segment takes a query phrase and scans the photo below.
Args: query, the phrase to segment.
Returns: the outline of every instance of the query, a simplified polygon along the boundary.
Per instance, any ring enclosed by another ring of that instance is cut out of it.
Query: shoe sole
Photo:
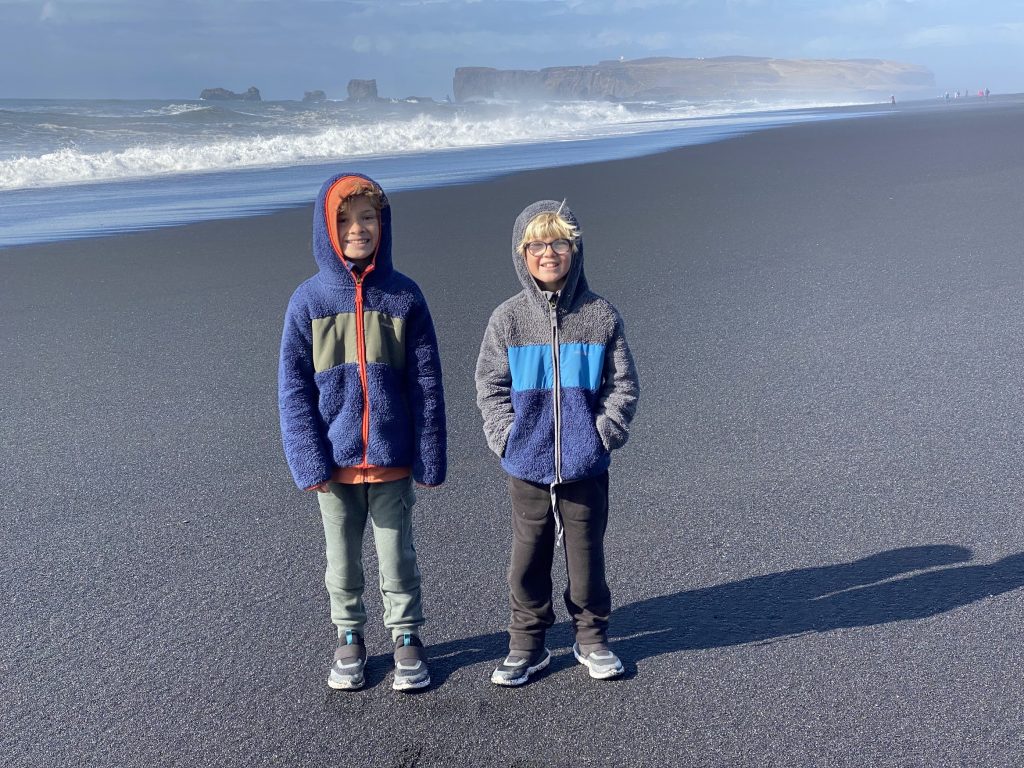
[[[575,644],[572,650],[577,661],[588,668],[589,676],[594,679],[604,680],[611,679],[621,676],[624,671],[620,661],[618,668],[613,668],[603,671],[595,669],[588,660],[579,653]]]
[[[530,676],[544,669],[549,665],[551,658],[549,650],[543,659],[534,666],[527,667],[524,675],[517,678],[509,678],[499,677],[496,673],[492,673],[491,682],[497,685],[507,687],[517,687],[525,684],[529,680]]]
[[[332,677],[329,677],[327,683],[329,687],[335,690],[357,690],[363,687],[365,683],[365,678],[361,677],[356,680],[337,680]]]
[[[404,682],[400,683],[398,680],[393,681],[392,689],[398,691],[404,691],[419,690],[428,687],[431,683],[430,677],[427,677],[426,679],[414,682]]]

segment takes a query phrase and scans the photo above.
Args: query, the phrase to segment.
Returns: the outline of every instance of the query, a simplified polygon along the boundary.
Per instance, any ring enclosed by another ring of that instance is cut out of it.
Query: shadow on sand
[[[1024,552],[1012,555],[988,565],[969,565],[974,552],[962,546],[932,545],[890,550],[848,563],[793,570],[647,599],[614,610],[611,641],[627,662],[627,678],[640,660],[667,653],[768,641],[799,634],[925,618],[1024,586]],[[435,688],[456,669],[481,662],[499,660],[506,652],[507,635],[501,632],[430,646],[431,670]],[[551,628],[548,644],[553,650],[571,642],[568,621]],[[553,671],[576,664],[571,654],[555,654],[551,667]]]

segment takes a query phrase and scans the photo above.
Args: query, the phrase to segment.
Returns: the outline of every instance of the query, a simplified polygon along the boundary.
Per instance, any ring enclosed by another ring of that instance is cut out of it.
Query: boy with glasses
[[[315,205],[312,248],[320,272],[299,286],[288,304],[282,340],[279,373],[279,407],[285,454],[298,488],[317,492],[325,534],[327,562],[325,581],[339,640],[327,684],[337,690],[363,687],[365,662],[362,548],[367,519],[372,521],[386,625],[395,643],[393,689],[418,690],[431,684],[426,655],[418,634],[424,622],[420,593],[420,578],[412,536],[411,510],[415,500],[413,481],[426,488],[442,484],[446,473],[446,425],[439,355],[434,328],[425,299],[417,284],[393,268],[391,254],[391,207],[382,189],[372,180],[358,174],[339,174],[323,184]]]
[[[550,663],[544,635],[554,622],[551,570],[555,548],[564,542],[568,584],[563,597],[575,631],[574,655],[596,680],[621,676],[624,667],[606,643],[611,600],[606,580],[603,545],[608,515],[608,471],[611,451],[625,444],[638,399],[638,381],[621,320],[613,305],[589,290],[583,269],[583,242],[577,218],[563,202],[544,200],[528,206],[517,218],[513,231],[513,264],[523,289],[493,312],[484,336],[476,368],[477,403],[483,415],[485,436],[509,475],[513,536],[509,578],[511,612],[509,654],[490,676],[496,685],[519,686]]]

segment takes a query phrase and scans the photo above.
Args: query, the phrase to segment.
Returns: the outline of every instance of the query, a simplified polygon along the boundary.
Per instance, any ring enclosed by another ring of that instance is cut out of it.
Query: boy
[[[339,640],[327,683],[334,689],[357,689],[363,685],[365,664],[362,544],[367,517],[373,525],[385,622],[395,644],[394,690],[424,689],[431,682],[419,631],[424,622],[420,592],[420,578],[412,536],[411,509],[415,501],[413,481],[428,488],[442,484],[446,471],[446,427],[439,355],[434,327],[423,295],[415,282],[393,269],[391,255],[391,210],[387,197],[375,181],[357,174],[339,174],[321,187],[314,211],[313,250],[319,273],[298,286],[286,311],[279,366],[279,407],[285,453],[294,478],[300,489],[317,492],[326,540],[326,585]]]
[[[611,304],[589,290],[583,269],[583,242],[577,219],[564,202],[540,201],[527,207],[517,218],[513,232],[513,264],[524,290],[495,309],[486,330],[476,368],[477,402],[483,416],[486,439],[508,473],[512,510],[513,539],[509,577],[511,612],[509,654],[491,675],[493,684],[518,687],[549,663],[551,653],[543,646],[547,629],[554,623],[551,574],[554,546],[564,537],[568,584],[563,597],[575,631],[574,655],[594,679],[606,679],[622,675],[622,663],[606,644],[611,601],[605,575],[603,542],[607,521],[609,452],[625,444],[638,397],[636,370],[624,336],[622,319]]]

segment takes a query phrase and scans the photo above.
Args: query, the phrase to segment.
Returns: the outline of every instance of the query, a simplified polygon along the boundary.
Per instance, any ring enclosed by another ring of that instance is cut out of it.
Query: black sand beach
[[[450,433],[450,481],[421,495],[415,513],[435,685],[425,693],[405,697],[389,689],[389,654],[369,546],[370,685],[359,693],[330,692],[324,682],[333,643],[323,579],[322,535],[316,501],[295,489],[282,456],[276,412],[276,368],[282,313],[294,286],[311,273],[309,209],[100,239],[0,250],[0,423],[4,442],[0,634],[0,766],[602,766],[607,765],[1008,766],[1022,763],[1024,645],[1024,276],[1021,211],[1024,206],[1024,103],[968,107],[796,126],[640,159],[526,173],[488,183],[393,195],[396,265],[419,281],[432,306],[444,357]],[[615,647],[627,663],[626,679],[599,684],[573,661],[564,611],[550,639],[553,667],[522,690],[497,690],[487,678],[505,648],[508,505],[502,472],[484,444],[471,375],[490,309],[517,289],[508,246],[513,217],[533,199],[567,196],[585,228],[588,281],[621,309],[641,376],[642,398],[631,441],[614,459],[608,551]]]

